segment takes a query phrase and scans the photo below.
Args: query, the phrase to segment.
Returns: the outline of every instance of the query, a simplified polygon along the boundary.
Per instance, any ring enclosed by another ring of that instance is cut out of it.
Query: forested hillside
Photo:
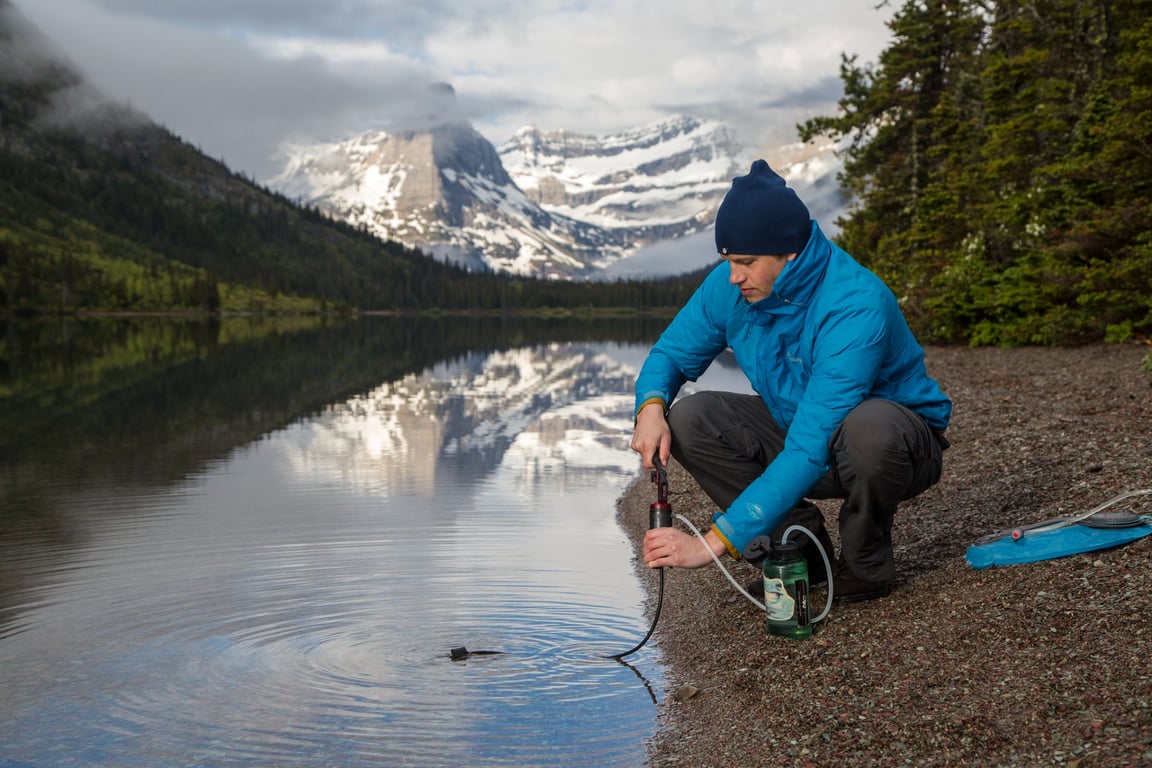
[[[30,313],[91,311],[252,310],[258,311],[485,310],[509,312],[545,308],[674,307],[682,303],[699,278],[604,284],[570,284],[469,272],[331,220],[243,178],[133,110],[103,101],[59,56],[51,55],[9,2],[0,0],[0,225],[0,312]]]
[[[1120,341],[1152,334],[1152,5],[1146,0],[912,0],[904,3],[892,22],[893,40],[874,65],[861,65],[848,55],[840,67],[845,91],[839,115],[811,120],[800,128],[805,137],[824,133],[851,138],[843,178],[856,202],[842,221],[841,241],[853,255],[876,270],[894,289],[922,338],[980,344],[1064,344],[1095,340]]]
[[[892,18],[893,41],[874,64],[843,57],[841,111],[798,126],[805,139],[821,134],[848,138],[843,182],[854,198],[837,238],[856,258],[877,271],[896,292],[915,330],[924,341],[1014,345],[1146,340],[1152,333],[1152,47],[1152,13],[1146,0],[907,0]],[[543,308],[678,307],[700,276],[668,281],[574,284],[468,272],[326,218],[243,178],[130,109],[97,102],[70,67],[30,44],[11,3],[0,0],[0,249],[0,312],[151,311],[176,309],[293,311],[452,310],[516,312]]]

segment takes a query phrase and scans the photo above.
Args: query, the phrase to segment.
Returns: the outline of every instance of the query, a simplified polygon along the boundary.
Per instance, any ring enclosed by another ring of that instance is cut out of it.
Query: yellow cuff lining
[[[657,397],[652,397],[642,402],[636,410],[634,416],[634,418],[638,417],[639,412],[645,407],[650,404],[656,403],[660,403],[665,411],[666,409],[666,404],[663,398]]]
[[[714,525],[711,529],[724,544],[729,554],[734,560],[738,561],[742,558],[740,554],[734,547],[724,534]]]

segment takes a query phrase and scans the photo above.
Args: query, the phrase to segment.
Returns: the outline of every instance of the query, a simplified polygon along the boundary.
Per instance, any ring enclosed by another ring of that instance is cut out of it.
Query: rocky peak
[[[563,131],[545,131],[526,125],[498,149],[462,120],[445,121],[421,130],[367,133],[342,143],[288,148],[285,171],[268,183],[288,195],[374,233],[474,267],[565,279],[593,278],[641,247],[700,232],[710,226],[716,210],[733,177],[745,172],[755,153],[721,122],[681,117],[602,137]]]

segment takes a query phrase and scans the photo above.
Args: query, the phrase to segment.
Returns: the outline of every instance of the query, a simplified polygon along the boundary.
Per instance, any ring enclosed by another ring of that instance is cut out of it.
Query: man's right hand
[[[660,402],[653,402],[646,405],[637,413],[634,433],[631,443],[631,448],[642,456],[642,466],[646,468],[654,468],[654,457],[659,456],[661,464],[666,466],[670,456],[671,432],[664,415],[664,404]]]

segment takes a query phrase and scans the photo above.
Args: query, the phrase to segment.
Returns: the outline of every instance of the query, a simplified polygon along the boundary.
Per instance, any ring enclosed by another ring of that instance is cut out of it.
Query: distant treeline
[[[473,273],[327,218],[235,175],[158,128],[117,129],[113,148],[74,133],[55,131],[35,134],[31,152],[0,151],[0,309],[22,313],[94,311],[221,311],[477,310],[511,312],[544,308],[567,309],[676,307],[690,294],[700,276],[669,280],[568,283],[492,273]]]

